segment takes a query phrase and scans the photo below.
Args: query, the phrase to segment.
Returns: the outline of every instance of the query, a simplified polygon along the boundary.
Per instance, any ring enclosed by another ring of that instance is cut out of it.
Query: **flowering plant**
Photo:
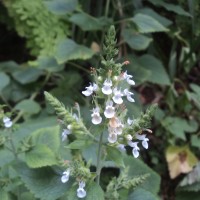
[[[148,149],[148,142],[147,133],[152,132],[149,128],[149,123],[155,109],[155,105],[151,106],[146,112],[136,119],[127,117],[127,110],[124,103],[126,101],[134,104],[133,92],[131,92],[131,87],[135,85],[132,75],[122,69],[123,66],[129,64],[129,60],[122,63],[116,63],[113,58],[118,54],[118,50],[115,48],[116,44],[115,35],[116,35],[114,26],[111,26],[106,37],[103,49],[103,54],[101,63],[102,67],[98,69],[91,68],[91,73],[95,81],[91,83],[81,93],[87,97],[91,98],[93,107],[91,113],[91,118],[92,128],[87,128],[81,116],[80,108],[77,102],[75,106],[76,112],[72,112],[68,109],[57,99],[47,92],[44,93],[47,100],[54,108],[59,118],[59,120],[64,127],[61,135],[62,141],[66,141],[69,135],[73,135],[67,147],[73,150],[74,154],[72,160],[63,161],[63,164],[66,168],[61,177],[61,182],[64,184],[68,182],[71,178],[76,178],[75,183],[79,185],[76,190],[76,194],[78,198],[92,198],[87,195],[88,192],[86,188],[90,189],[90,185],[93,185],[95,179],[98,193],[100,199],[120,199],[120,189],[125,188],[129,191],[139,184],[141,184],[147,177],[147,173],[136,178],[127,176],[128,171],[123,162],[123,157],[126,153],[127,149],[132,149],[132,153],[135,158],[139,157],[140,143],[146,149]],[[103,163],[108,160],[114,162],[115,167],[120,167],[123,169],[118,179],[114,179],[108,184],[105,195],[100,186],[100,179]],[[97,152],[96,167],[95,173],[91,171],[91,160],[86,161],[81,151],[89,145],[94,144],[98,147],[96,148]]]

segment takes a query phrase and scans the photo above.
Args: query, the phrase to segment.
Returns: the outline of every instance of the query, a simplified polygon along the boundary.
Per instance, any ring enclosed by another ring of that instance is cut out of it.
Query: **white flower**
[[[122,152],[126,152],[125,145],[123,144],[118,144],[117,148]]]
[[[130,75],[128,75],[127,72],[128,71],[126,71],[123,76],[124,80],[125,78],[127,82],[129,85],[135,85],[135,82],[132,80],[130,79],[134,76]]]
[[[90,86],[85,88],[87,89],[84,91],[82,91],[82,94],[86,95],[84,96],[89,96],[95,91],[99,88],[98,87],[95,83],[91,84],[90,82]]]
[[[136,134],[136,138],[139,140],[142,140],[142,146],[146,149],[148,149],[148,143],[149,139],[147,137],[146,139],[146,134],[142,135]]]
[[[69,134],[71,134],[71,130],[67,129],[63,129],[62,136],[62,141],[66,140]],[[69,127],[69,126],[68,125],[68,127]]]
[[[12,125],[13,124],[10,118],[6,117],[4,117],[3,120],[4,125],[6,128],[10,128]]]
[[[127,89],[124,90],[124,95],[126,96],[128,101],[132,102],[136,102],[135,101],[131,96],[131,95],[135,94],[131,92]]]
[[[122,100],[123,92],[122,94],[120,90],[116,90],[118,89],[116,88],[112,91],[114,92],[114,96],[112,97],[113,101],[117,104],[122,104],[123,102],[123,98]]]
[[[128,141],[128,145],[132,147],[133,147],[132,152],[133,155],[136,159],[139,155],[139,150],[140,150],[138,146],[137,147],[138,142],[136,142]]]
[[[101,123],[102,122],[102,118],[99,113],[99,111],[100,111],[98,107],[97,107],[93,109],[93,113],[91,115],[92,119],[92,123],[96,125]]]
[[[104,112],[104,114],[106,118],[110,118],[114,117],[115,113],[115,108],[113,106],[113,102],[111,101],[107,101],[106,104],[106,108]]]
[[[104,94],[109,95],[112,93],[112,88],[111,90],[112,82],[113,81],[106,79],[103,84],[102,91]]]
[[[79,183],[79,188],[77,190],[77,197],[80,198],[84,198],[86,195],[86,191],[84,190],[85,184],[86,183],[82,181],[80,182]]]
[[[114,133],[110,133],[108,137],[109,144],[110,143],[115,143],[117,140],[117,134],[113,132]]]
[[[62,183],[66,183],[69,179],[70,171],[70,169],[67,169],[67,170],[63,172],[63,176],[61,177],[61,181]]]
[[[119,135],[121,135],[123,131],[124,126],[120,121],[118,125],[115,129],[115,132]]]
[[[127,119],[127,123],[130,127],[132,125],[134,120],[132,120],[129,118]]]
[[[128,141],[128,142],[132,140],[133,139],[131,135],[129,133],[126,137],[126,138]]]

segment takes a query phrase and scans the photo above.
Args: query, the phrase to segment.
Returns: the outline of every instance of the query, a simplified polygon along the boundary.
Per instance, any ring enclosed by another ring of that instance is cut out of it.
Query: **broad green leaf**
[[[144,189],[140,188],[136,189],[135,188],[134,192],[133,192],[129,195],[128,200],[159,200],[159,198],[152,193]]]
[[[20,66],[15,62],[13,61],[8,61],[4,62],[0,62],[0,70],[1,72],[12,73],[15,71],[17,71]]]
[[[139,32],[142,33],[149,33],[158,32],[162,32],[164,31],[165,32],[169,30],[161,24],[156,20],[154,18],[147,15],[141,14],[136,14],[132,19],[133,22],[137,25],[138,29]]]
[[[64,69],[64,65],[62,64],[58,64],[55,58],[51,57],[47,57],[41,56],[43,57],[39,57],[36,61],[31,62],[31,64],[32,64],[38,68],[42,70],[45,70],[49,72],[55,72],[62,71]]]
[[[107,146],[107,160],[109,161],[113,161],[115,162],[117,166],[121,167],[125,167],[123,159],[123,154],[115,147]]]
[[[198,126],[195,122],[191,121],[189,122],[184,119],[176,117],[166,117],[165,119],[161,121],[162,126],[171,133],[178,138],[180,138],[184,140],[186,140],[185,136],[185,132],[193,132],[197,130]]]
[[[167,27],[173,23],[173,22],[166,18],[160,15],[156,12],[153,10],[149,8],[144,8],[142,9],[137,9],[139,10],[135,12],[138,13],[139,13],[147,15],[154,18],[156,20],[161,24],[166,27]]]
[[[125,41],[132,49],[139,50],[145,50],[149,45],[152,41],[152,38],[150,38],[146,36],[136,33],[134,33],[134,31],[129,29],[125,29],[122,33],[122,35]]]
[[[0,167],[2,167],[7,164],[8,164],[14,160],[14,157],[13,153],[5,149],[0,149]]]
[[[5,72],[0,72],[0,94],[4,88],[9,84],[10,80],[9,76],[4,73]]]
[[[48,9],[50,11],[54,13],[59,15],[63,15],[71,12],[75,10],[78,3],[78,1],[76,0],[53,0],[49,1],[45,0],[44,3]]]
[[[94,52],[90,49],[82,45],[80,45],[76,44],[73,40],[69,39],[66,39],[60,43],[57,47],[56,54],[56,58],[59,64],[61,64],[70,60],[74,60],[79,59],[85,60],[91,58],[93,56]]]
[[[9,196],[7,192],[1,188],[0,189],[0,199],[3,200],[10,200]]]
[[[33,147],[29,152],[28,150],[25,154],[25,157],[27,165],[31,168],[37,168],[47,166],[51,166],[57,164],[58,164],[56,157],[54,153],[48,146],[41,144],[42,145],[37,145]]]
[[[88,186],[86,184],[85,190],[87,191],[87,195],[86,196],[84,199],[85,200],[104,200],[104,193],[100,186],[98,185],[94,182],[92,183]],[[81,199],[77,197],[77,185],[76,187],[72,187],[68,194],[68,196],[67,200],[77,200]]]
[[[18,70],[18,71],[13,72],[12,75],[15,80],[22,84],[26,84],[34,82],[44,73],[42,71],[36,68],[30,67],[24,66],[26,67],[20,67]]]
[[[73,149],[83,149],[87,147],[92,144],[92,142],[87,140],[76,140],[72,142],[66,146],[66,148]]]
[[[23,100],[17,104],[16,103],[15,109],[18,110],[25,112],[23,113],[32,114],[38,114],[36,113],[40,112],[41,108],[39,104],[35,101],[30,99],[25,99],[27,100]]]
[[[187,173],[193,170],[191,169],[196,165],[198,161],[194,154],[192,153],[188,147],[188,146],[181,147],[175,146],[171,146],[167,148],[166,155],[166,159],[167,161],[170,174],[170,176],[172,179],[177,177],[179,174],[183,173]]]
[[[147,80],[150,82],[159,84],[164,85],[169,85],[170,83],[169,77],[163,65],[160,60],[151,55],[147,54],[145,54],[139,58],[139,62],[142,67],[151,72],[151,76],[147,77]]]
[[[157,6],[160,6],[169,11],[171,11],[177,14],[185,16],[191,16],[191,15],[178,5],[176,5],[164,2],[165,1],[155,0],[148,0],[148,1]]]
[[[200,137],[199,137],[196,135],[192,135],[191,138],[191,145],[195,147],[200,148]]]
[[[52,126],[50,127],[42,128],[35,131],[36,132],[31,133],[32,139],[33,144],[44,144],[46,145],[55,152],[57,152],[59,148],[60,144],[60,127],[58,126]]]
[[[55,200],[61,197],[64,193],[68,191],[72,184],[71,179],[66,183],[64,184],[60,181],[62,175],[60,174],[61,175],[58,174],[49,167],[45,167],[37,169],[31,169],[29,168],[25,165],[21,163],[16,167],[19,174],[19,175],[27,188],[34,194],[34,196],[42,200]]]
[[[159,175],[150,168],[144,163],[141,160],[133,158],[133,156],[126,156],[124,159],[124,163],[126,167],[129,167],[129,173],[128,173],[130,177],[132,177],[140,175],[148,174],[150,175],[144,182],[144,183],[139,186],[139,187],[144,189],[155,194],[159,191],[160,185],[160,179]]]
[[[36,200],[33,194],[29,192],[23,192],[20,196],[20,200]]]
[[[69,20],[73,23],[77,25],[83,30],[85,31],[100,30],[108,23],[108,19],[107,21],[106,18],[95,18],[91,16],[86,13],[82,12],[82,13],[73,14]]]

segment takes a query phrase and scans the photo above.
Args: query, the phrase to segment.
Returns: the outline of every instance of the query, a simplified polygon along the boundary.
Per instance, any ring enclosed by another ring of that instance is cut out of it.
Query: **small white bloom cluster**
[[[133,142],[132,139],[142,140],[142,146],[147,149],[148,147],[148,143],[149,139],[144,135],[136,134],[133,139],[133,136],[125,134],[125,130],[132,125],[134,121],[128,118],[127,123],[124,123],[124,119],[120,119],[120,112],[119,108],[123,101],[124,96],[130,102],[136,102],[131,95],[135,95],[131,92],[130,92],[128,88],[123,89],[125,84],[128,87],[135,85],[134,79],[132,81],[133,76],[128,74],[127,71],[117,76],[112,77],[108,75],[101,83],[97,82],[98,83],[90,83],[89,87],[86,87],[86,90],[81,92],[86,96],[90,96],[96,93],[96,96],[102,96],[105,100],[105,107],[103,108],[99,106],[94,96],[93,100],[94,100],[96,107],[92,111],[91,117],[92,124],[97,125],[103,123],[102,112],[105,118],[109,120],[108,127],[108,142],[113,144],[117,144],[118,149],[122,151],[126,151],[125,146],[128,145],[133,148],[132,152],[134,157],[137,158],[139,155],[139,147],[137,146],[138,142]],[[124,141],[124,137],[127,141],[125,145],[120,143],[120,141]],[[130,62],[126,61],[123,63],[127,64]],[[96,81],[97,80],[102,80],[101,79],[97,77]]]
[[[13,124],[10,118],[8,117],[4,117],[3,120],[4,125],[6,128],[10,128]]]
[[[86,195],[87,194],[84,188],[85,187],[85,183],[84,181],[80,181],[79,184],[79,186],[77,190],[77,197],[80,198],[84,198]],[[61,182],[64,183],[68,182],[70,174],[70,169],[67,169],[67,170],[63,172],[63,174],[61,178]]]

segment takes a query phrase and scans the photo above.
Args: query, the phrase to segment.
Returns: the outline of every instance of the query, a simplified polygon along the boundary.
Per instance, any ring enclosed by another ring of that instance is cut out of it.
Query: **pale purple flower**
[[[83,93],[82,94],[86,95],[84,96],[88,96],[92,95],[92,93],[98,89],[98,87],[95,83],[91,84],[90,82],[90,84],[87,88],[86,86],[86,90],[81,92]]]
[[[131,96],[131,95],[135,94],[131,92],[127,89],[124,90],[124,95],[126,96],[128,101],[132,102],[136,102],[135,101]]]
[[[100,113],[100,109],[97,107],[93,109],[93,113],[91,115],[92,119],[92,123],[96,125],[101,123],[102,121],[102,116],[101,118],[99,111]]]
[[[126,152],[126,149],[124,144],[118,144],[117,148],[122,152]]]
[[[65,183],[69,180],[70,170],[71,169],[67,169],[67,170],[63,172],[63,174],[61,178],[61,182],[64,183]]]
[[[80,198],[84,198],[86,195],[87,194],[85,190],[84,191],[85,183],[84,181],[80,181],[79,184],[79,188],[77,190],[77,197]]]
[[[62,136],[62,141],[65,141],[67,138],[70,133],[71,135],[71,130],[69,129],[63,129]],[[68,127],[69,128],[70,128],[69,124]]]
[[[132,152],[133,155],[136,159],[139,155],[139,150],[140,150],[138,146],[137,147],[138,142],[136,142],[128,141],[128,145],[132,147],[133,147]]]
[[[111,90],[112,85],[112,81],[107,79],[106,79],[103,84],[102,91],[104,94],[109,95],[112,93],[112,88]]]
[[[6,128],[10,128],[12,125],[13,124],[10,118],[8,117],[4,117],[3,120],[4,125]]]
[[[117,134],[113,132],[114,133],[109,133],[108,140],[109,143],[115,143],[117,140]]]
[[[135,85],[135,82],[132,80],[130,79],[134,76],[130,75],[128,75],[127,72],[127,70],[124,74],[123,78],[126,79],[127,83],[130,85]]]
[[[113,106],[113,102],[112,101],[108,101],[107,103],[106,101],[106,108],[104,112],[104,114],[106,118],[110,118],[114,117],[115,113],[115,108]]]
[[[115,103],[118,104],[122,104],[123,103],[123,99],[122,98],[123,94],[119,89],[118,91],[116,87],[113,91],[114,95],[112,98]]]
[[[146,139],[146,134],[141,135],[137,134],[136,133],[136,137],[138,140],[142,140],[142,146],[146,149],[148,149],[148,143],[149,139],[147,137]]]

